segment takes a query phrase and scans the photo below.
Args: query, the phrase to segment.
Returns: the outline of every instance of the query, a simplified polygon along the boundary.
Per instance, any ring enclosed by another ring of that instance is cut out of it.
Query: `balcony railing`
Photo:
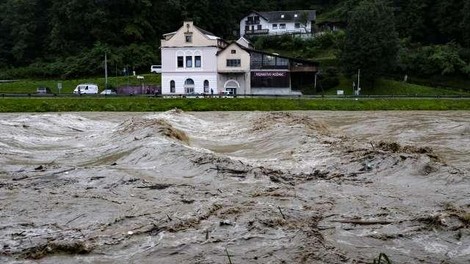
[[[246,30],[245,33],[247,35],[252,35],[263,34],[267,34],[269,33],[269,29],[256,29],[254,30]]]

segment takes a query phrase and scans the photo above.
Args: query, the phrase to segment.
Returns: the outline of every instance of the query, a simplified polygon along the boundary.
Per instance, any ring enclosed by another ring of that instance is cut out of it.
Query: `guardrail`
[[[279,94],[238,94],[234,95],[224,94],[173,94],[169,95],[155,94],[122,94],[112,95],[90,94],[83,94],[79,95],[75,94],[46,94],[24,93],[0,93],[0,98],[46,98],[105,98],[128,97],[155,98],[189,98],[187,99],[196,98],[281,98],[304,99],[390,99],[411,98],[434,99],[438,98],[443,99],[470,99],[470,95],[414,95],[410,94],[406,95],[297,95],[285,94],[287,95]]]

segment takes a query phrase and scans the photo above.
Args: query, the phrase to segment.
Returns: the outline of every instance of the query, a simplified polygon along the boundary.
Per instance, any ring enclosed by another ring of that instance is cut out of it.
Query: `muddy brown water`
[[[162,113],[88,113],[0,114],[0,263],[287,263],[370,263],[383,252],[394,263],[470,263],[470,111],[430,112],[329,112],[317,111],[295,112],[219,112],[189,113],[176,110]]]

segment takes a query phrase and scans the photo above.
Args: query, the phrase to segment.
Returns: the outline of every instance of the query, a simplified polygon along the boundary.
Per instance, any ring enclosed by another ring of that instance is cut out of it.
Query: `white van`
[[[98,85],[94,84],[80,84],[74,89],[73,93],[76,94],[97,94],[98,92]]]
[[[150,72],[153,73],[161,73],[162,71],[161,65],[151,65],[151,67]]]

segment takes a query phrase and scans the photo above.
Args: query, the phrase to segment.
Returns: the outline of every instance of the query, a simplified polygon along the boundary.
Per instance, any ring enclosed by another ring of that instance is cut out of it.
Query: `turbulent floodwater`
[[[175,110],[161,113],[100,113],[0,114],[0,263],[109,263],[370,263],[383,252],[394,263],[470,263],[470,111],[439,112],[225,112],[187,113]]]

